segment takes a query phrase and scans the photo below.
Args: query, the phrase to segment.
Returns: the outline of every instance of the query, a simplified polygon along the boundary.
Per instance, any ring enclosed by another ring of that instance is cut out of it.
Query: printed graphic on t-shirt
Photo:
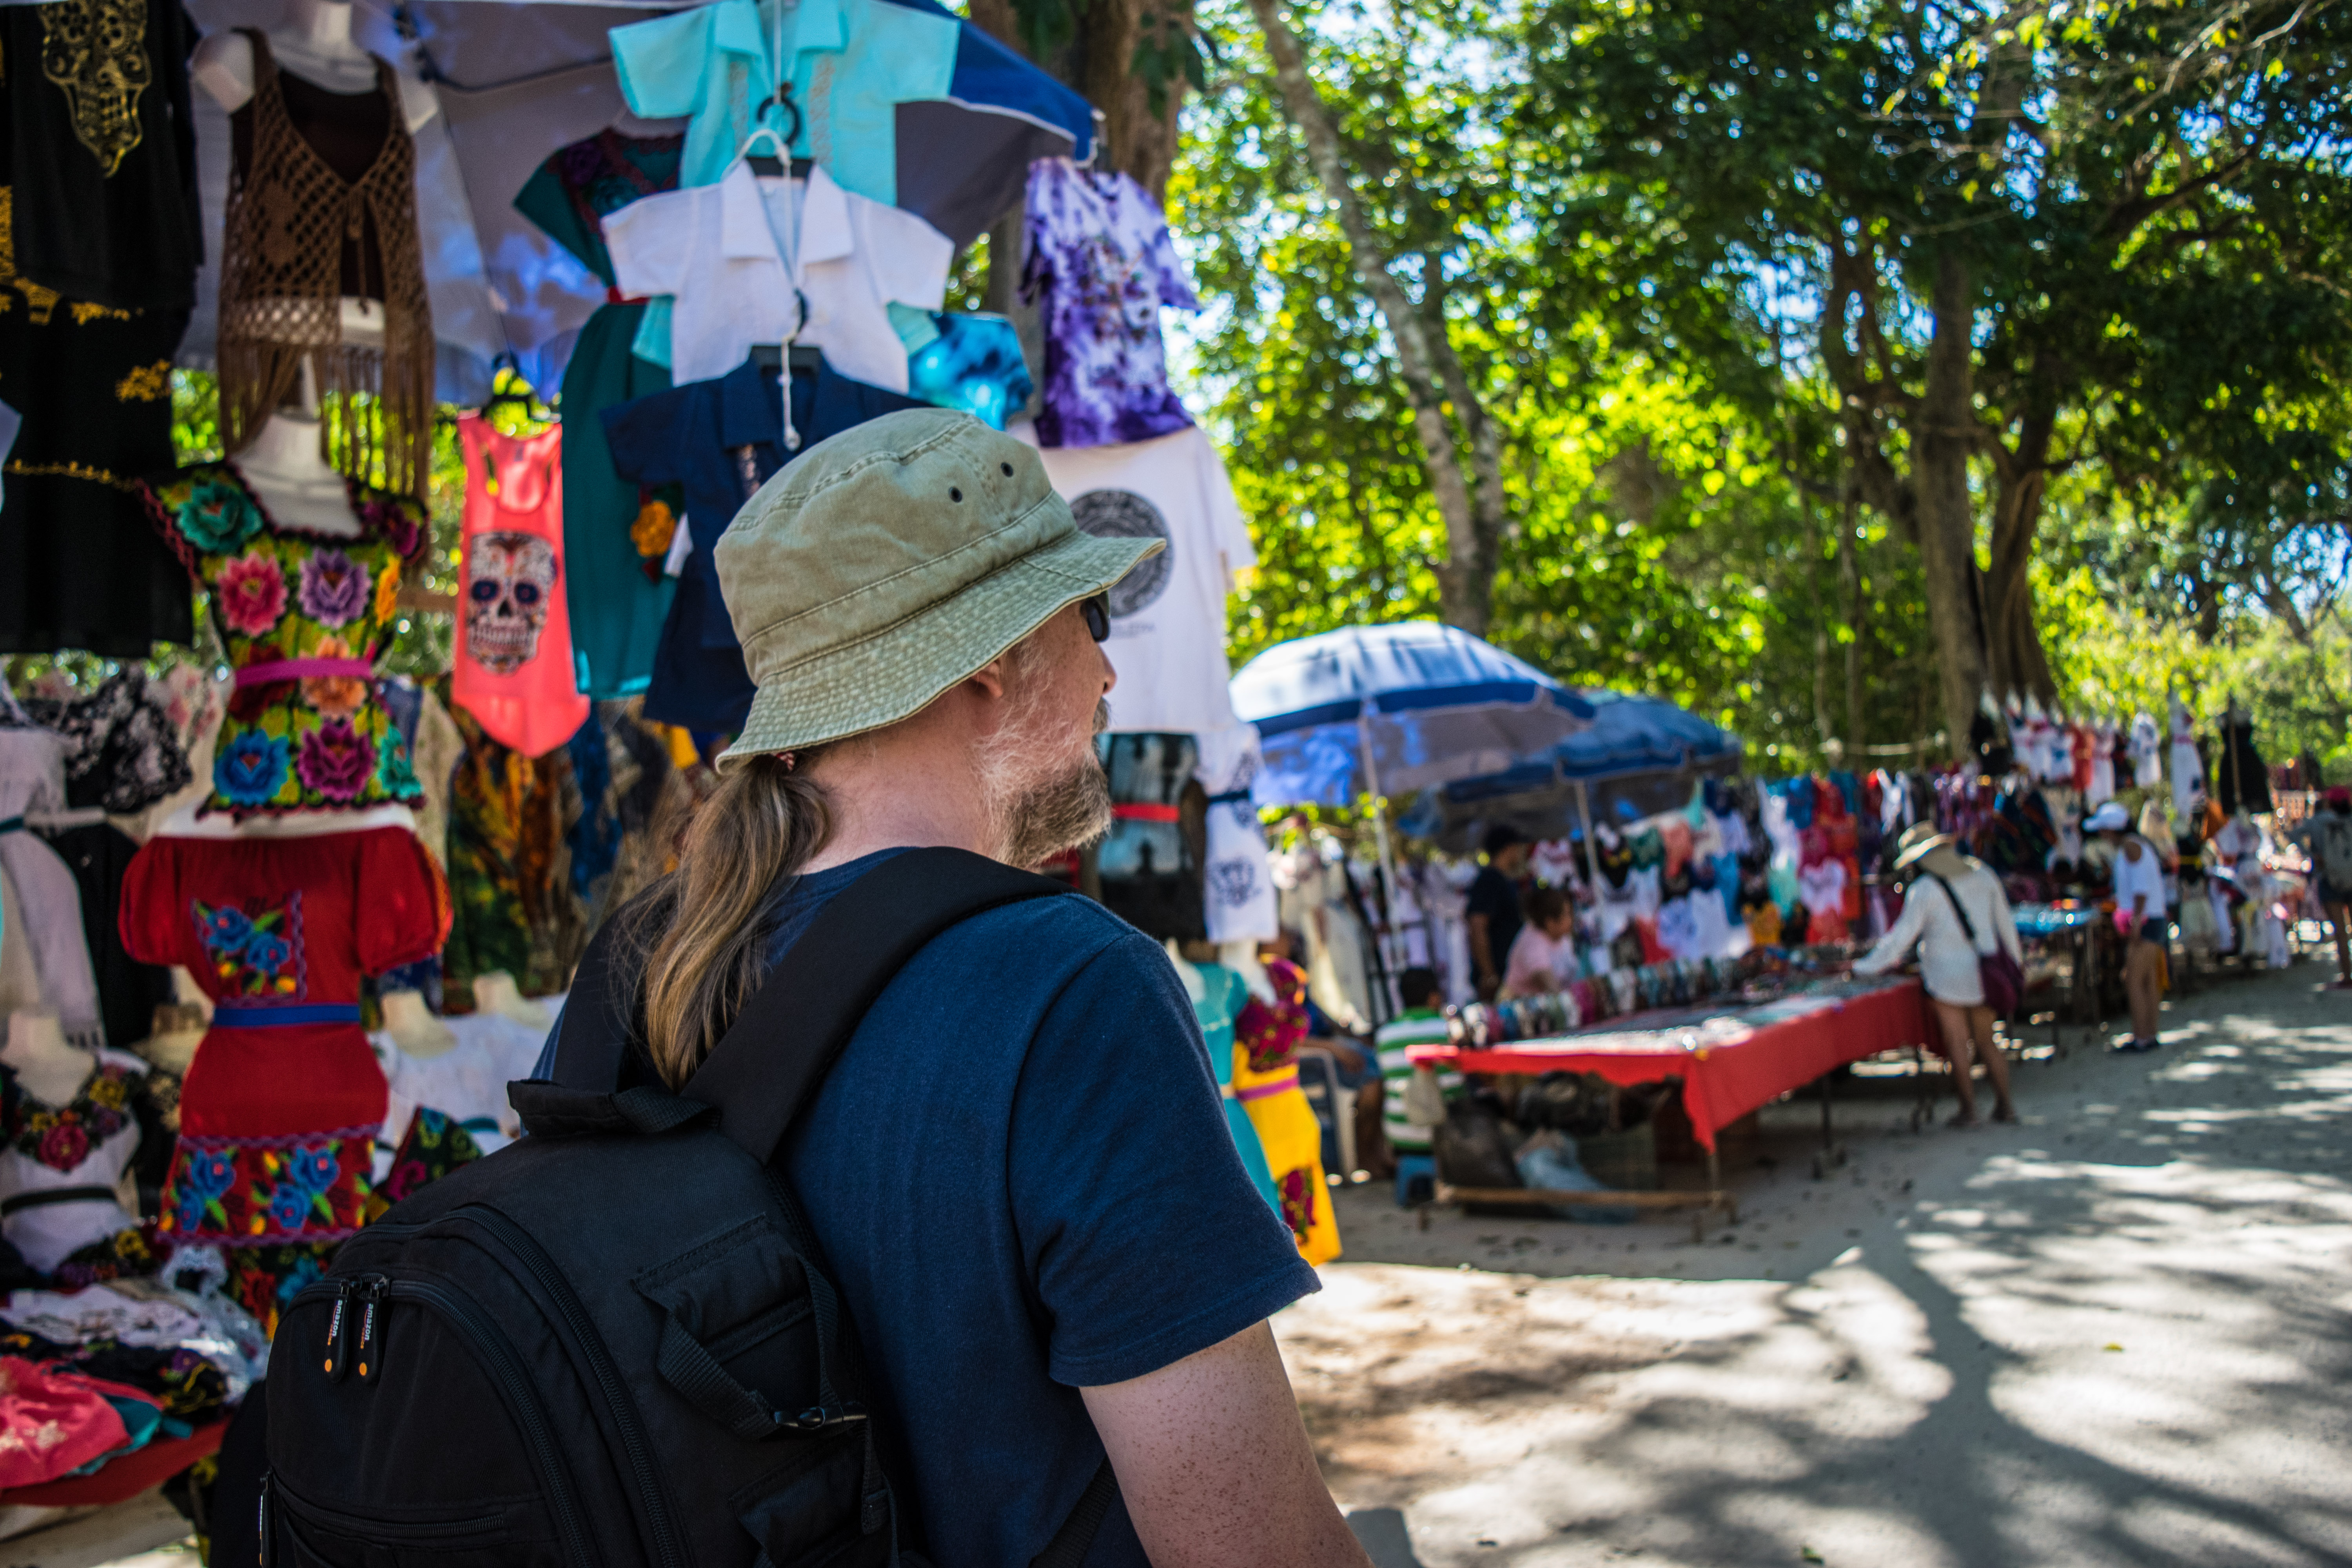
[[[1078,527],[1090,535],[1106,538],[1157,538],[1169,542],[1167,548],[1140,563],[1109,592],[1109,609],[1114,619],[1123,619],[1150,606],[1165,593],[1171,575],[1175,547],[1161,510],[1144,497],[1127,489],[1105,489],[1086,492],[1072,503],[1072,514]]]

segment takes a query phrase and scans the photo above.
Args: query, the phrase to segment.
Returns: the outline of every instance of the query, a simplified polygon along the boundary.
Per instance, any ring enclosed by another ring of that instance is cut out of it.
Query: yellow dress
[[[1283,1215],[1306,1262],[1317,1265],[1340,1256],[1340,1240],[1321,1158],[1321,1126],[1298,1085],[1296,1052],[1305,1036],[1304,976],[1292,965],[1277,960],[1265,965],[1278,1001],[1272,1008],[1254,997],[1245,1005],[1237,1022],[1232,1084],[1257,1132]]]

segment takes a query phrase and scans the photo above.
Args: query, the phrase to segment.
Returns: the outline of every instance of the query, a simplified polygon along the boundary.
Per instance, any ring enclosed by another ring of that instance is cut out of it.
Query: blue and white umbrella
[[[1591,723],[1593,709],[1583,698],[1528,664],[1461,630],[1426,621],[1339,630],[1276,645],[1250,661],[1232,680],[1235,715],[1259,728],[1265,760],[1252,790],[1259,805],[1345,805],[1360,795],[1408,791],[1502,772],[1547,751]]]

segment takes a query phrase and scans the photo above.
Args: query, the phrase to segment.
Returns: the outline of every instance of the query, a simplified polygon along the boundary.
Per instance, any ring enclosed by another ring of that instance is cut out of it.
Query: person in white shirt
[[[1499,994],[1505,999],[1550,994],[1564,990],[1577,972],[1573,936],[1576,910],[1565,891],[1558,888],[1538,887],[1529,890],[1521,900],[1527,921],[1512,942]]]
[[[2129,831],[2131,818],[2119,803],[2108,802],[2084,821],[2085,830],[2097,834],[2112,849],[2113,888],[2117,925],[2125,933],[2127,946],[2124,979],[2132,1027],[2131,1038],[2116,1048],[2142,1052],[2155,1048],[2159,1043],[2160,973],[2169,932],[2162,860],[2154,847],[2139,835]]]
[[[1981,1058],[1996,1097],[1995,1121],[2016,1121],[2005,1058],[1994,1039],[1993,1014],[1986,1000],[1979,961],[1997,948],[2022,965],[2022,952],[2009,901],[1997,877],[1979,862],[1957,851],[1955,838],[1922,823],[1906,831],[1898,842],[1895,873],[1912,872],[1908,891],[1894,926],[1853,968],[1858,973],[1874,974],[1890,971],[1917,946],[1922,983],[1932,1003],[1950,1063],[1959,1109],[1951,1124],[1969,1128],[1978,1124],[1972,1075],[1974,1059]]]

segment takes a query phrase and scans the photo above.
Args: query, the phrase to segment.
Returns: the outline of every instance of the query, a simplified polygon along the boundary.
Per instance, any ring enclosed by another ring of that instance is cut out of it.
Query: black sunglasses
[[[1080,608],[1090,636],[1098,644],[1108,640],[1111,627],[1108,596],[1106,591],[1080,601]]]

